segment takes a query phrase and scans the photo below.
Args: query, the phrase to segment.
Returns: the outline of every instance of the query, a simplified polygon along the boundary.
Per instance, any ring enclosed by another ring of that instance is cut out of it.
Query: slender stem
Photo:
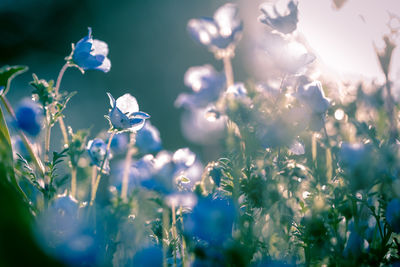
[[[97,173],[97,166],[93,166],[92,169],[91,185],[91,195],[94,195],[94,189],[96,181]]]
[[[71,169],[71,196],[74,198],[76,198],[77,180],[77,171],[76,167],[72,166]]]
[[[234,75],[230,56],[224,56],[223,59],[224,68],[226,77],[227,86],[228,88],[234,84]]]
[[[45,163],[49,161],[50,145],[51,127],[52,129],[50,122],[50,117],[49,110],[46,110],[46,116],[47,122],[45,136],[45,144],[44,159]]]
[[[316,165],[317,151],[317,145],[316,134],[314,133],[313,132],[311,138],[312,138],[311,142],[312,152],[312,157],[313,163],[314,161]]]
[[[175,205],[173,202],[171,206],[172,214],[172,232],[173,238],[175,241],[175,245],[173,250],[174,252],[174,265],[175,267],[177,266],[176,255],[176,250],[178,246],[178,238],[176,226],[176,214]]]
[[[186,256],[185,252],[186,248],[186,242],[184,237],[181,233],[181,239],[182,243],[180,247],[180,252],[182,260],[182,267],[185,267],[186,265]],[[184,231],[183,227],[183,210],[181,204],[179,208],[181,224],[182,232]]]
[[[324,121],[323,127],[324,131],[324,132],[326,139],[328,147],[330,148],[331,146],[330,138],[327,131],[325,120]]]
[[[65,63],[61,69],[58,75],[55,88],[54,89],[56,99],[57,99],[59,95],[59,91],[62,79],[64,75],[66,70],[70,67],[69,63]],[[58,120],[60,126],[60,130],[61,130],[63,136],[64,142],[67,145],[69,145],[67,130],[65,126],[62,115]]]
[[[63,136],[64,142],[64,143],[68,148],[69,146],[69,141],[66,127],[62,116],[60,116],[58,120],[60,128],[61,131]]]
[[[121,192],[121,197],[123,201],[123,202],[127,202],[127,196],[129,180],[130,169],[131,165],[132,157],[134,151],[133,147],[136,141],[136,133],[130,133],[130,140],[128,148],[126,155],[124,168],[122,185]]]
[[[163,210],[162,221],[162,242],[163,260],[163,267],[167,267],[168,266],[167,259],[167,254],[168,248],[167,243],[168,239],[169,221],[169,213],[166,207],[165,206]]]
[[[46,164],[49,162],[50,146],[51,127],[52,128],[50,121],[50,117],[49,110],[46,110],[46,117],[47,123],[45,131],[44,150],[44,163]],[[48,186],[50,183],[51,178],[47,172],[44,177],[45,185],[46,185],[45,188],[48,188]]]
[[[326,139],[327,144],[326,153],[326,174],[328,179],[331,179],[332,177],[333,172],[332,159],[331,147],[330,138],[328,134],[325,121],[324,122],[324,131]]]
[[[33,162],[39,171],[42,177],[43,176],[44,178],[45,173],[45,169],[43,164],[40,159],[36,154],[33,149],[33,145],[31,144],[29,140],[23,132],[22,130],[18,130],[18,134],[19,134],[24,144],[27,149],[29,154],[32,159]],[[14,120],[16,120],[15,112],[5,96],[4,95],[0,96],[0,97],[7,111],[13,119]]]
[[[287,76],[286,72],[282,77],[281,83],[280,84],[279,91],[281,94],[283,87],[283,86]]]
[[[70,66],[69,63],[65,63],[61,69],[58,75],[55,88],[54,88],[56,96],[58,95],[60,86],[63,76],[65,72],[68,68]]]
[[[71,157],[69,162],[71,169],[71,195],[76,198],[77,180],[77,172],[76,165],[75,167],[72,163]],[[59,92],[60,87],[62,79],[66,71],[70,66],[68,62],[64,64],[59,73],[57,79],[55,89],[55,97],[58,98]],[[67,129],[62,116],[61,115],[58,119],[59,124],[61,132],[63,136],[64,143],[64,147],[69,147],[69,141],[68,136]]]
[[[397,125],[397,119],[395,116],[395,107],[393,98],[391,92],[391,86],[390,81],[388,75],[385,75],[386,81],[386,85],[387,97],[386,101],[387,103],[387,109],[388,117],[390,124],[389,142],[391,143],[395,143],[398,136]]]
[[[112,132],[108,140],[106,151],[102,162],[100,168],[100,170],[96,178],[92,192],[91,198],[90,205],[94,205],[93,204],[95,200],[97,191],[101,177],[102,172],[108,157],[111,144],[113,138],[115,134],[115,132]]]

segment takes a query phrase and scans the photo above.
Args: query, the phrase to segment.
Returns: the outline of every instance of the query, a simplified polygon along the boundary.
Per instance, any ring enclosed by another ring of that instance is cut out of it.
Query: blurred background
[[[94,38],[107,42],[110,50],[109,57],[112,64],[111,71],[107,74],[97,71],[88,71],[84,76],[76,69],[69,69],[64,77],[61,90],[79,92],[71,100],[66,110],[66,123],[75,129],[91,128],[91,139],[109,126],[103,115],[108,114],[109,102],[105,92],[110,92],[116,97],[129,92],[137,98],[141,110],[151,114],[151,121],[160,131],[164,148],[171,150],[187,146],[200,154],[204,163],[218,158],[218,140],[210,140],[205,147],[185,139],[180,121],[185,110],[174,108],[174,101],[180,93],[190,91],[183,84],[184,74],[189,67],[207,64],[212,64],[217,70],[222,71],[222,63],[215,60],[212,54],[192,41],[186,30],[188,19],[212,15],[216,9],[228,1],[218,0],[121,0],[117,1],[97,0],[0,0],[0,65],[27,65],[31,69],[13,81],[8,97],[14,107],[22,99],[30,96],[32,89],[28,84],[32,79],[32,73],[36,73],[39,78],[49,80],[57,78],[58,73],[71,51],[71,45],[87,35],[87,27],[92,27]],[[375,47],[382,47],[382,36],[387,30],[388,13],[400,14],[400,0],[299,0],[299,20],[298,29],[303,40],[317,57],[315,69],[329,74],[339,88],[342,81],[353,80],[382,80],[375,53]],[[268,80],[273,75],[273,65],[267,63],[269,57],[257,49],[267,28],[257,21],[261,0],[239,0],[241,16],[244,21],[244,34],[233,63],[236,81],[255,82]],[[0,201],[9,205],[0,205],[0,229],[7,229],[0,234],[0,259],[5,256],[29,262],[20,265],[37,265],[32,257],[21,257],[19,250],[22,245],[40,260],[42,252],[28,249],[34,245],[23,239],[28,235],[30,222],[24,214],[27,210],[20,211],[15,207],[24,207],[21,201],[0,183]],[[400,80],[399,65],[399,52],[395,49],[392,67],[393,81]],[[59,151],[60,132],[58,127],[53,127],[52,149]],[[399,84],[393,88],[399,92]],[[285,8],[285,1],[279,8]],[[48,266],[56,266],[51,261]]]
[[[116,97],[128,92],[137,98],[141,110],[150,113],[152,124],[160,129],[164,147],[171,150],[186,146],[203,153],[203,160],[211,160],[219,151],[201,148],[184,138],[181,129],[181,117],[183,110],[174,108],[174,102],[179,93],[190,91],[183,84],[184,73],[191,66],[210,64],[222,71],[222,64],[214,59],[212,54],[192,41],[186,30],[188,19],[204,16],[212,16],[215,10],[227,1],[220,0],[149,0],[145,1],[123,0],[116,2],[104,0],[0,0],[0,65],[20,64],[29,66],[30,70],[14,81],[8,97],[14,105],[31,93],[29,83],[33,72],[43,79],[56,79],[59,71],[71,50],[71,43],[75,43],[87,34],[87,26],[92,27],[94,38],[107,42],[110,50],[109,57],[112,64],[111,71],[107,74],[97,71],[88,71],[84,76],[76,69],[68,69],[60,89],[79,92],[71,100],[66,111],[66,123],[77,129],[91,127],[91,138],[109,126],[103,116],[108,112],[109,103],[105,93],[110,92]],[[347,74],[356,79],[367,78],[372,79],[379,78],[380,74],[374,50],[374,44],[379,46],[387,21],[388,11],[399,14],[400,5],[398,0],[311,0],[303,1],[299,0],[300,18],[298,28],[303,37],[318,57],[317,64],[324,65],[342,75]],[[236,80],[247,82],[251,76],[256,81],[267,79],[269,71],[260,59],[267,60],[266,56],[254,53],[254,49],[267,27],[258,22],[260,0],[238,0],[244,24],[244,36],[238,47],[237,56],[233,62]],[[54,127],[53,147],[61,137],[58,127]],[[395,59],[399,57],[395,51]]]
[[[31,89],[28,83],[32,78],[32,73],[36,73],[39,78],[55,80],[66,56],[71,52],[71,43],[75,43],[87,34],[87,26],[93,27],[93,38],[107,42],[110,50],[109,57],[112,64],[111,71],[107,74],[97,71],[88,71],[83,76],[78,69],[69,69],[64,77],[60,90],[75,91],[79,93],[72,98],[66,110],[66,122],[75,129],[91,127],[91,137],[109,126],[103,116],[108,113],[109,101],[105,92],[111,92],[116,98],[126,92],[136,96],[141,110],[151,114],[152,124],[159,128],[164,147],[171,150],[190,144],[182,136],[180,122],[182,110],[174,108],[174,102],[179,92],[190,91],[183,85],[183,75],[190,66],[211,63],[219,69],[223,66],[214,60],[213,55],[192,41],[186,30],[188,19],[214,13],[212,12],[226,1],[206,0],[175,0],[161,1],[157,0],[143,1],[122,0],[117,2],[93,0],[0,0],[0,65],[20,64],[29,66],[30,70],[16,79],[8,96],[12,104],[17,104],[19,100],[30,95]],[[58,127],[54,127],[54,142],[59,143],[60,135]]]

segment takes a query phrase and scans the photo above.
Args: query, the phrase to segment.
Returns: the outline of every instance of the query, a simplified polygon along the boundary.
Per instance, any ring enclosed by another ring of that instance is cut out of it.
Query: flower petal
[[[128,116],[129,116],[134,113],[139,111],[139,107],[136,98],[131,95],[128,93],[120,97],[116,100],[116,105],[117,107],[120,111]]]
[[[109,98],[111,107],[114,108],[116,106],[116,102],[112,95],[110,94],[112,93],[107,92],[107,94]]]
[[[135,112],[130,115],[134,116],[136,118],[145,119],[149,119],[150,117],[150,115],[144,112],[140,111],[139,112]]]
[[[131,132],[135,132],[138,131],[143,128],[144,124],[145,124],[145,120],[140,118],[132,118],[134,119],[130,119],[130,125],[129,129]]]

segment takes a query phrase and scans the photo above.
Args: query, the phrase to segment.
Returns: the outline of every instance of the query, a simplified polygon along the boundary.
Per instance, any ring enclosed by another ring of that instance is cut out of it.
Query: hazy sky
[[[298,28],[304,35],[307,39],[311,47],[315,49],[324,63],[338,71],[345,73],[358,74],[364,75],[368,77],[381,77],[381,72],[378,66],[373,44],[375,43],[378,47],[382,45],[382,35],[388,31],[386,24],[388,21],[388,10],[393,13],[400,15],[400,0],[348,0],[341,9],[337,10],[333,9],[331,1],[323,0],[299,0],[300,15]],[[395,50],[394,61],[392,67],[392,73],[395,77],[399,70],[400,60],[400,53]]]
[[[400,0],[347,0],[339,10],[335,9],[332,0],[299,0],[299,14],[298,33],[304,36],[310,46],[318,56],[318,62],[334,70],[337,74],[356,79],[367,78],[383,78],[380,70],[374,48],[374,43],[379,47],[383,45],[382,36],[388,32],[387,22],[389,17],[388,10],[395,14],[400,15]],[[265,31],[266,26],[258,22],[256,18],[260,15],[259,4],[266,2],[277,3],[278,10],[285,10],[288,0],[257,0],[250,2],[246,0],[241,0],[241,11],[245,21],[248,43],[252,42]],[[400,77],[400,52],[395,49],[392,67],[392,78]],[[258,71],[256,67],[250,71],[254,73]]]

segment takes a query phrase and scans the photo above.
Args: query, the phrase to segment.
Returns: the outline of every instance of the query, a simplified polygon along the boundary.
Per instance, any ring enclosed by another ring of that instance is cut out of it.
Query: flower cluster
[[[233,60],[237,46],[245,30],[237,4],[227,3],[217,9],[212,18],[191,19],[187,27],[190,36],[198,43],[205,46],[223,65],[221,72],[209,64],[188,68],[182,81],[192,92],[177,95],[175,106],[183,109],[182,126],[184,135],[198,147],[170,148],[148,113],[140,111],[137,99],[128,92],[116,99],[108,92],[110,108],[104,107],[109,128],[95,134],[86,129],[74,130],[64,120],[64,111],[73,94],[62,91],[62,76],[69,67],[77,67],[83,72],[96,69],[106,73],[111,69],[107,43],[92,38],[92,30],[74,46],[55,83],[41,79],[33,74],[32,99],[22,99],[15,112],[6,98],[12,79],[27,68],[17,66],[0,68],[0,97],[9,115],[5,116],[0,106],[0,158],[1,188],[0,201],[8,201],[0,223],[26,232],[28,249],[40,253],[43,261],[70,266],[337,266],[397,266],[400,261],[400,162],[397,107],[392,96],[388,64],[381,64],[387,81],[380,86],[360,84],[356,93],[349,91],[345,98],[337,97],[335,84],[313,71],[315,57],[306,47],[296,33],[299,14],[297,1],[288,0],[284,11],[269,2],[261,5],[260,23],[266,24],[265,42],[252,51],[274,62],[273,77],[235,81]],[[52,127],[60,126],[63,139],[55,152],[50,145]],[[391,55],[394,45],[387,41],[385,54],[377,53],[381,62]],[[200,152],[200,147],[214,155],[209,163],[204,161],[209,155]],[[162,116],[152,111],[152,117]]]

